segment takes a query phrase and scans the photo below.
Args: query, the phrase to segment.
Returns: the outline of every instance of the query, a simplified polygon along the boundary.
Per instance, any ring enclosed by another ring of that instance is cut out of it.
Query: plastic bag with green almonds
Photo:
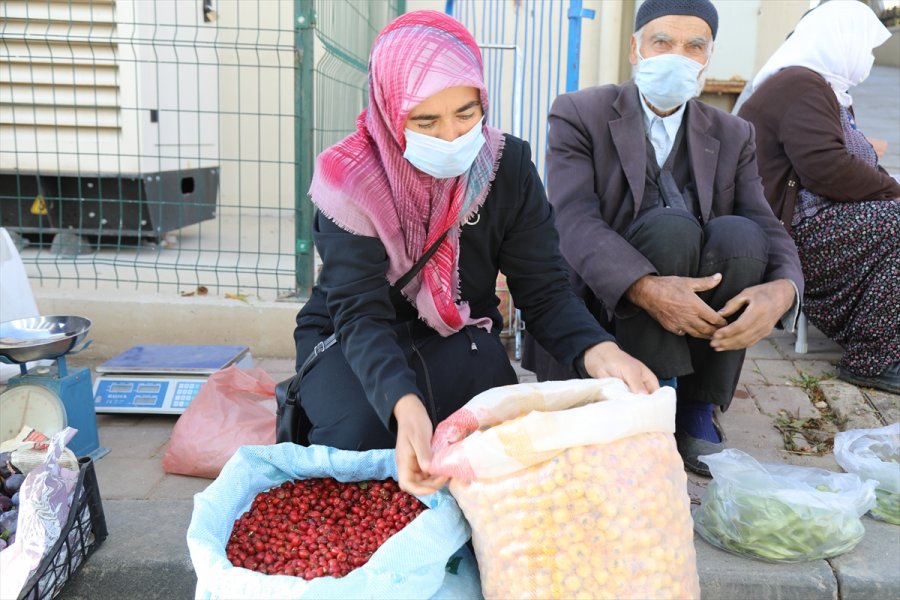
[[[857,429],[839,433],[835,436],[834,449],[835,460],[845,471],[856,474],[863,479],[872,479],[878,482],[875,492],[876,496],[876,505],[870,510],[871,517],[900,526],[900,422],[892,425],[875,429]]]
[[[857,475],[789,465],[761,464],[748,454],[736,449],[728,449],[719,453],[700,457],[709,467],[713,478],[708,487],[701,505],[694,514],[694,528],[707,542],[730,552],[771,562],[796,562],[837,556],[854,549],[865,533],[860,517],[874,506],[876,481],[870,480],[863,481]]]

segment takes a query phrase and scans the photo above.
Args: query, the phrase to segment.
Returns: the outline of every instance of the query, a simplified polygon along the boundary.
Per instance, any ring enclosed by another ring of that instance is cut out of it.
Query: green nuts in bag
[[[694,515],[695,530],[708,542],[730,552],[772,562],[796,562],[837,556],[853,549],[866,533],[859,518],[875,505],[875,481],[863,481],[855,475],[805,467],[760,463],[745,453],[732,448],[722,452],[699,458],[709,466],[713,477],[701,505]]]
[[[856,474],[861,478],[874,480],[878,482],[876,489],[876,504],[871,510],[872,517],[895,525],[900,525],[900,422],[885,427],[874,429],[856,429],[838,433],[835,437],[834,454],[836,462],[847,472]]]

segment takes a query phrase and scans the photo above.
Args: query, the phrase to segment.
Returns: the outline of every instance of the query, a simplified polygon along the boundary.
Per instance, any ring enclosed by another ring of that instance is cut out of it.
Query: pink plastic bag
[[[211,375],[175,425],[163,460],[163,467],[166,472],[215,479],[227,461],[241,445],[270,445],[275,443],[275,381],[261,368],[242,369],[232,366]]]

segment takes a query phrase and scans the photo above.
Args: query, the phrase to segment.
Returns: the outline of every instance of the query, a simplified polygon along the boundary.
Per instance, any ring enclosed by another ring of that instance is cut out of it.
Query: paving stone
[[[835,361],[839,360],[842,355],[842,350],[837,344],[825,337],[813,337],[807,336],[807,353],[799,354],[794,351],[795,343],[795,338],[780,338],[771,340],[775,348],[787,358],[792,359],[799,359],[804,358],[818,360]]]
[[[693,505],[697,505],[705,496],[708,485],[711,479],[686,470],[687,482],[687,491]]]
[[[193,597],[197,581],[190,558],[185,535],[192,513],[193,503],[189,500],[108,500],[101,484],[105,520],[109,536],[79,569],[57,597],[62,600],[119,600],[123,599],[162,600]]]
[[[856,548],[848,553],[828,560],[836,575],[841,594],[841,600],[870,600],[884,598],[900,598],[900,530],[897,526],[874,520],[867,516],[862,518],[866,533]],[[889,561],[893,558],[893,569],[885,561]]]
[[[774,427],[772,418],[762,414],[738,413],[730,409],[725,413],[719,416],[719,421],[725,433],[727,447],[741,450],[762,462],[781,462],[778,450],[784,447],[782,434]]]
[[[758,367],[760,374],[766,379],[767,383],[774,385],[791,385],[800,378],[800,374],[790,361],[784,360],[757,360],[756,363]]]
[[[870,406],[866,398],[860,390],[851,384],[838,380],[820,381],[819,388],[823,392],[826,401],[840,422],[842,430],[862,428],[876,428],[884,425],[875,409]]]
[[[872,389],[863,389],[862,393],[876,409],[885,423],[890,424],[900,422],[900,395],[880,391]]]
[[[127,425],[123,426],[105,426],[98,432],[101,446],[112,448],[110,456],[118,458],[144,458],[156,455],[159,450],[166,444],[171,434],[172,423],[166,427],[140,426]]]
[[[694,542],[701,588],[701,598],[726,599],[777,598],[783,600],[833,599],[838,600],[839,595],[837,582],[829,564],[823,560],[785,564],[774,564],[734,555],[714,547],[695,534]]]
[[[745,359],[739,379],[739,383],[744,384],[759,384],[763,385],[768,383],[760,372],[755,360]]]
[[[522,367],[520,361],[513,360],[511,363],[516,374],[518,378],[519,383],[530,383],[537,382],[537,378],[535,373]]]
[[[778,350],[771,339],[767,338],[762,340],[753,346],[747,349],[746,357],[750,359],[766,359],[777,360],[785,358]]]
[[[149,460],[145,458],[115,458],[112,453],[95,462],[95,465],[102,499],[135,499],[148,498],[156,485],[166,475],[161,467],[161,460]]]
[[[214,480],[204,478],[179,475],[166,473],[164,477],[153,487],[152,496],[155,499],[184,499],[191,500],[195,494],[200,492],[207,488]]]
[[[777,337],[771,337],[769,338],[774,347],[775,347],[784,358],[791,359],[797,358],[805,356],[805,354],[800,354],[795,351],[796,345],[796,337],[793,333],[787,336]],[[807,343],[809,346],[809,340],[807,337]]]
[[[820,418],[821,414],[812,404],[805,391],[797,387],[781,385],[761,386],[747,386],[761,412],[774,418],[778,415],[780,410],[784,410],[801,419]]]
[[[732,416],[747,414],[759,415],[760,412],[749,392],[746,385],[739,383],[733,399],[726,413]],[[723,413],[719,413],[721,422]]]
[[[809,360],[804,358],[792,360],[794,367],[802,374],[820,379],[830,379],[835,377],[837,370],[836,365],[830,361],[813,359]]]

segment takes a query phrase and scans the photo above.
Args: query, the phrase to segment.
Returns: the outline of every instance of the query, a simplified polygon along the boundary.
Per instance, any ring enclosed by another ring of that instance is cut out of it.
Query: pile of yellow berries
[[[699,598],[699,585],[693,541],[693,528],[683,467],[671,434],[643,433],[600,445],[570,447],[551,459],[505,477],[467,481],[455,477],[449,487],[471,525],[485,598]]]

